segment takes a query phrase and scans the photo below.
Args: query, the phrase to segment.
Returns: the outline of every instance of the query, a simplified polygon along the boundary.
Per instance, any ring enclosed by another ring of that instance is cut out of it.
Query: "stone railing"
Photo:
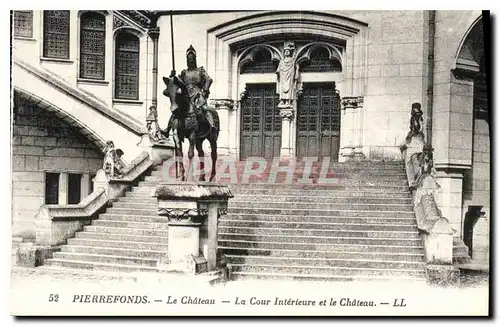
[[[96,218],[99,212],[114,201],[118,197],[122,196],[153,164],[147,152],[143,152],[124,169],[122,178],[109,178],[102,169],[98,170],[94,182],[94,191],[77,205],[42,205],[36,217],[37,232],[36,233],[36,244],[43,246],[54,246],[62,244],[84,226],[90,224],[91,220]]]
[[[410,122],[410,129],[405,142],[400,148],[405,164],[409,187],[412,194],[413,204],[418,229],[422,237],[426,266],[426,273],[428,281],[441,284],[457,282],[458,277],[458,270],[453,267],[453,236],[455,232],[447,218],[443,216],[437,204],[438,192],[440,187],[435,178],[435,170],[433,164],[433,148],[425,143],[419,120],[422,114],[416,107]]]
[[[439,186],[434,177],[433,173],[425,168],[425,161],[428,154],[422,152],[413,154],[406,160],[406,170],[409,184],[412,194],[414,210],[416,218],[417,226],[422,235],[425,253],[425,258],[427,263],[436,264],[451,264],[453,255],[453,235],[454,231],[446,218],[442,216],[435,199]]]

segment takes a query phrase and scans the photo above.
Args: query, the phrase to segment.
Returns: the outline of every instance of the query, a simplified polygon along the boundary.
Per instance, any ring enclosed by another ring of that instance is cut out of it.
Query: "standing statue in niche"
[[[279,94],[280,101],[280,105],[291,105],[294,97],[294,93],[296,86],[298,78],[298,73],[297,68],[295,64],[295,46],[293,42],[287,42],[284,47],[283,58],[280,62],[276,72],[277,76],[277,94]]]

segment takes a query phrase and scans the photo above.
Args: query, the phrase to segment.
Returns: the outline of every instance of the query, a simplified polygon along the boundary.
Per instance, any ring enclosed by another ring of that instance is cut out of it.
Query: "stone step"
[[[304,186],[313,187],[319,189],[322,187],[328,189],[340,187],[356,188],[378,188],[395,187],[408,189],[408,183],[406,179],[393,181],[383,181],[367,179],[366,180],[346,179],[332,179],[329,181],[316,184],[302,184],[295,182],[276,182],[272,181],[268,182],[268,180],[252,181],[248,184],[263,185],[273,185],[279,187],[287,186],[292,187],[306,187]],[[140,181],[138,184],[139,187],[155,187],[161,182],[153,181]],[[243,185],[247,184],[239,181],[235,183],[228,179],[226,179],[217,181],[224,184],[232,184]]]
[[[146,209],[155,210],[158,208],[158,204],[156,200],[156,202],[147,201],[149,202],[137,202],[133,200],[129,201],[125,201],[119,200],[121,201],[114,202],[112,205],[113,208],[128,209]]]
[[[382,189],[367,189],[363,191],[350,190],[304,189],[299,188],[295,189],[291,188],[256,188],[235,186],[231,185],[229,187],[234,196],[258,196],[271,198],[279,196],[301,196],[314,197],[318,196],[325,197],[351,197],[355,198],[360,197],[378,198],[381,197],[402,198],[411,199],[411,196],[407,188],[405,189],[399,189],[395,191],[391,191]],[[152,197],[156,188],[137,188],[134,189],[124,197],[120,198],[120,201],[138,199],[155,202],[157,197]]]
[[[101,233],[84,231],[80,231],[75,234],[76,238],[87,239],[110,240],[124,241],[128,241],[154,243],[161,243],[166,244],[168,239],[167,237],[160,237],[140,235],[121,234],[111,233]]]
[[[117,213],[119,214],[111,213],[104,213],[99,216],[98,220],[107,220],[124,221],[128,221],[142,223],[162,223],[164,220],[166,225],[168,220],[164,219],[156,214],[145,215],[131,214],[127,214]]]
[[[140,236],[163,237],[168,237],[168,230],[164,229],[160,230],[147,228],[139,228],[117,227],[100,226],[94,225],[84,226],[84,231],[86,232],[101,233],[117,235],[127,235]]]
[[[166,242],[159,243],[159,242],[132,241],[115,240],[107,239],[98,239],[77,237],[68,239],[68,245],[73,246],[84,246],[95,247],[110,248],[129,249],[133,250],[156,251],[165,251],[169,248]]]
[[[416,225],[416,223],[404,224],[375,224],[340,222],[335,223],[303,221],[299,222],[289,221],[253,221],[224,218],[219,220],[219,231],[222,227],[227,228],[233,227],[246,228],[257,228],[270,229],[279,228],[295,230],[294,229],[338,230],[347,231],[351,230],[366,231],[376,231],[397,232],[401,231],[412,232],[418,232]]]
[[[306,173],[321,174],[326,174],[330,173],[339,174],[377,175],[392,175],[394,174],[407,176],[404,166],[388,167],[376,167],[378,166],[370,167],[339,167],[331,166],[327,169],[320,166],[314,165],[306,170],[305,165],[295,165],[292,172],[297,175],[302,175],[306,171]],[[260,169],[256,168],[248,168],[244,166],[236,166],[235,169],[232,165],[230,169],[226,167],[225,172],[220,169],[216,171],[218,175],[228,174],[235,172],[239,175],[245,174],[246,175],[255,175]],[[162,169],[160,170],[155,170],[151,172],[150,176],[157,177],[164,179],[169,179],[175,176],[174,171],[166,171]],[[270,166],[267,166],[261,173],[269,174],[272,170]],[[282,173],[276,167],[273,173]],[[193,175],[199,176],[199,171],[195,171]],[[279,168],[286,166],[287,165],[281,166]]]
[[[402,231],[386,230],[382,231],[364,230],[346,230],[341,228],[337,229],[319,229],[305,228],[301,229],[297,228],[270,228],[259,226],[261,227],[249,227],[245,226],[241,227],[233,226],[227,226],[219,225],[218,230],[219,234],[240,234],[256,236],[273,236],[277,237],[282,236],[307,237],[305,236],[324,237],[346,237],[367,238],[400,239],[421,239],[421,238],[417,230],[409,231]]]
[[[256,256],[229,255],[225,255],[230,265],[234,264],[252,266],[260,265],[277,266],[310,266],[311,268],[326,267],[368,268],[381,269],[415,269],[420,270],[425,267],[425,263],[422,261],[418,262],[414,261],[393,261],[386,259],[381,260],[369,259],[364,259],[354,255],[350,258],[328,258],[278,257]]]
[[[245,198],[248,197],[255,197],[259,199],[270,199],[278,196],[289,197],[296,197],[303,198],[306,200],[317,198],[357,198],[382,199],[388,198],[397,199],[411,199],[411,195],[408,191],[390,192],[381,191],[377,192],[373,191],[343,191],[307,190],[303,190],[299,189],[295,190],[289,190],[285,189],[281,190],[277,189],[235,189],[231,187],[230,188],[235,197],[229,200],[237,199],[239,197]],[[125,195],[127,196],[119,198],[119,201],[134,201],[132,200],[151,201],[155,202],[157,201],[156,197],[152,197],[148,191],[136,191]]]
[[[234,264],[230,263],[227,267],[231,268],[232,273],[237,272],[251,273],[282,274],[298,274],[315,276],[313,275],[343,276],[355,276],[359,275],[368,276],[398,276],[425,277],[425,272],[424,268],[414,269],[399,269],[377,268],[336,267],[330,266],[285,265],[280,266],[274,265],[268,265],[262,264],[256,265]]]
[[[219,238],[218,245],[220,247],[226,247],[246,249],[285,250],[314,251],[341,251],[346,252],[357,251],[355,252],[361,251],[369,253],[375,252],[392,253],[400,253],[423,254],[423,247],[421,243],[414,243],[410,245],[398,245],[376,244],[337,243],[332,244],[324,242],[319,242],[313,243],[304,241],[300,242],[287,242],[280,239],[278,241],[268,240],[254,241],[256,240],[233,239],[223,239]]]
[[[135,266],[143,266],[156,267],[157,259],[146,258],[136,257],[118,256],[112,255],[104,255],[83,253],[67,252],[56,252],[52,255],[54,259],[62,260],[77,261],[84,261],[96,263],[116,264],[120,265]]]
[[[320,275],[310,274],[306,275],[302,274],[283,273],[241,272],[232,272],[230,278],[234,281],[260,280],[269,281],[304,281],[327,282],[337,282],[364,281],[362,282],[371,281],[392,281],[396,280],[407,281],[420,282],[425,286],[425,278],[421,276],[391,275],[371,275],[367,276],[363,275]]]
[[[264,209],[306,209],[311,211],[316,210],[352,210],[369,211],[373,210],[378,211],[388,211],[409,212],[413,212],[413,207],[408,204],[362,203],[336,203],[314,202],[279,202],[275,201],[269,202],[240,201],[230,200],[228,204],[228,208],[252,208],[258,206]],[[150,206],[144,206],[145,208]],[[157,206],[151,206],[152,208]]]
[[[358,217],[362,216],[369,217],[375,217],[379,216],[390,217],[414,217],[414,213],[413,211],[379,210],[341,209],[309,209],[287,208],[251,208],[247,207],[243,208],[238,208],[232,207],[228,209],[228,214],[237,214],[241,213],[246,214],[260,214],[283,215],[303,215],[305,219],[310,215],[325,216],[343,216]]]
[[[93,226],[104,227],[109,227],[116,228],[114,227],[122,228],[145,229],[164,230],[168,230],[168,223],[159,223],[144,221],[137,221],[117,220],[113,220],[103,219],[102,216],[99,219],[91,221]]]
[[[293,172],[293,180],[310,179],[318,179],[322,178],[331,179],[368,180],[374,180],[381,181],[385,180],[390,181],[407,180],[407,174],[393,171],[384,173],[353,173],[330,171],[329,173],[311,172],[305,172],[305,176],[303,172]],[[290,178],[291,173],[283,172],[278,172],[271,174],[270,172],[254,173],[244,173],[236,173],[237,179],[241,182],[244,180],[258,180],[262,179],[267,180],[276,180],[281,181]],[[167,182],[173,179],[164,175],[151,175],[144,178],[144,182]],[[216,182],[225,179],[230,179],[235,177],[225,174],[227,175],[216,175]],[[194,177],[196,181],[199,177],[199,175],[195,174]]]
[[[117,202],[134,202],[139,200],[139,201],[147,203],[158,203],[158,198],[154,197],[149,194],[136,192],[129,192],[123,197],[118,198]]]
[[[229,220],[236,220],[244,222],[248,222],[261,223],[265,222],[274,223],[292,223],[297,222],[325,224],[331,223],[350,224],[376,224],[409,225],[416,226],[416,221],[414,217],[410,215],[402,217],[369,216],[351,217],[349,215],[343,216],[315,215],[306,215],[308,216],[291,214],[285,215],[261,214],[230,213],[230,214],[221,216],[220,221]]]
[[[285,195],[272,196],[260,194],[254,194],[250,195],[246,194],[234,194],[234,198],[230,199],[230,201],[243,202],[253,202],[266,203],[276,201],[281,202],[322,203],[343,203],[388,204],[393,204],[412,205],[412,199],[402,197],[398,198],[390,197],[374,197],[334,196],[329,196]]]
[[[138,249],[122,248],[104,247],[69,245],[65,245],[61,247],[61,252],[66,252],[88,254],[104,255],[129,257],[140,258],[156,259],[157,260],[166,255],[166,251],[165,251]]]
[[[316,244],[320,243],[329,244],[353,244],[376,245],[407,246],[417,246],[422,243],[422,239],[419,237],[404,238],[384,237],[369,237],[363,236],[359,237],[353,236],[322,236],[300,235],[273,235],[261,234],[229,233],[219,231],[219,238],[221,241],[234,240],[242,240],[254,242],[261,242],[276,241],[292,243],[307,243]]]
[[[406,252],[400,253],[396,252],[360,251],[356,251],[356,249],[360,250],[364,247],[358,248],[354,245],[353,248],[346,248],[346,251],[334,250],[328,250],[324,251],[320,250],[305,250],[283,249],[248,248],[229,247],[219,246],[219,251],[225,255],[248,256],[280,257],[285,258],[319,258],[342,259],[359,259],[378,260],[401,261],[424,262],[423,248],[421,253],[416,250],[416,253]]]
[[[132,272],[147,272],[157,272],[157,268],[149,266],[139,266],[118,264],[108,263],[99,263],[88,261],[80,261],[61,259],[56,259],[52,258],[45,261],[44,264],[50,266],[55,266],[59,267],[79,269],[84,270],[96,270],[109,271]]]
[[[127,196],[119,198],[117,202],[120,203],[136,203],[153,204],[157,204],[158,202],[157,198],[147,195],[139,194],[137,194],[133,196]]]
[[[157,209],[155,208],[144,208],[146,209],[138,208],[118,208],[113,207],[106,209],[106,213],[116,214],[129,215],[142,215],[153,216],[157,216]]]

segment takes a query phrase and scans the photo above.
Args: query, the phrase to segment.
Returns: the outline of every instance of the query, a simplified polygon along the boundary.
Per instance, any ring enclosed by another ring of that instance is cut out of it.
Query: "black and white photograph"
[[[490,316],[490,261],[492,248],[491,83],[493,71],[491,14],[489,10],[334,10],[282,10],[200,10],[193,4],[191,10],[84,10],[85,2],[76,10],[10,10],[10,202],[9,267],[11,316]]]

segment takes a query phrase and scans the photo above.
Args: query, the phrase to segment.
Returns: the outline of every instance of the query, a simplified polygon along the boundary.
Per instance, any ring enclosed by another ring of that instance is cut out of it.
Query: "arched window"
[[[252,73],[275,73],[278,66],[278,62],[273,61],[271,57],[271,53],[268,51],[263,49],[259,49],[255,54],[252,60],[248,62],[241,67],[241,74]]]
[[[129,32],[123,31],[116,37],[115,58],[115,99],[138,100],[139,98],[139,55],[140,51],[139,42],[139,38],[135,35]]]
[[[31,38],[33,37],[33,11],[14,11],[14,36],[24,37]]]
[[[327,49],[323,47],[316,47],[311,53],[310,60],[305,60],[300,66],[300,72],[338,72],[342,71],[341,63],[337,60],[334,59],[332,60]]]
[[[104,80],[105,76],[105,17],[101,14],[94,12],[87,12],[81,15],[80,34],[80,77],[84,78]]]
[[[69,59],[69,41],[70,19],[70,10],[56,10],[54,11],[44,11],[43,22],[43,56],[49,58]]]

